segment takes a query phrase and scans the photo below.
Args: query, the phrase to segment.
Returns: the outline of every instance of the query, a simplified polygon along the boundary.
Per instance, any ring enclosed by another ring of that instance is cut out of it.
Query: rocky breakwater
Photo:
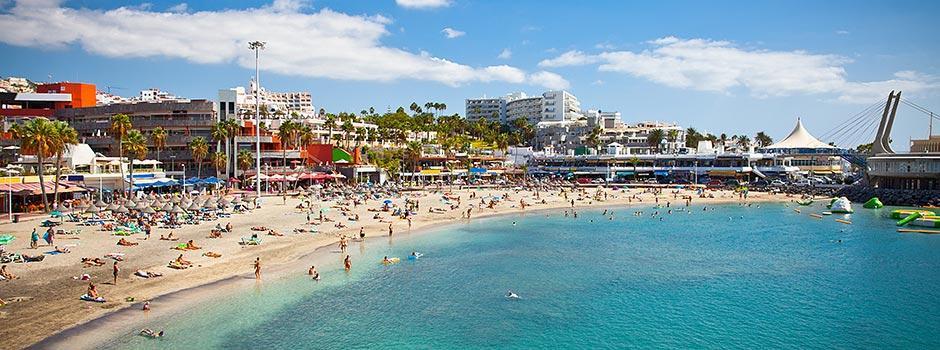
[[[940,191],[936,190],[906,190],[875,188],[864,186],[848,186],[842,188],[836,192],[835,196],[844,196],[854,202],[865,202],[874,197],[878,197],[884,205],[903,206],[940,206]]]

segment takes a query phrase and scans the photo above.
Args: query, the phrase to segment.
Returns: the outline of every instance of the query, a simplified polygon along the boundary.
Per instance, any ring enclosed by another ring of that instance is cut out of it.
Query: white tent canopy
[[[782,140],[765,148],[768,149],[796,149],[801,148],[818,149],[822,148],[829,149],[833,149],[837,148],[817,139],[808,132],[803,125],[800,119],[798,117],[796,126],[788,136]]]

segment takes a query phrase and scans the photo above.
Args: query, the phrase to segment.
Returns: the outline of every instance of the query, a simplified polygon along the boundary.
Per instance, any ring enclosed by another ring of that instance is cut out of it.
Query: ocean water
[[[779,204],[764,204],[760,208],[730,205],[703,212],[699,206],[650,219],[653,208],[614,208],[613,221],[601,216],[602,209],[581,211],[578,219],[564,217],[560,211],[498,217],[441,227],[435,233],[374,240],[363,247],[352,243],[353,272],[342,272],[339,254],[321,269],[322,281],[315,282],[304,276],[306,265],[298,264],[298,273],[209,301],[187,311],[147,321],[150,328],[166,330],[167,336],[156,341],[129,334],[109,340],[102,348],[125,349],[300,349],[396,348],[405,349],[547,348],[596,349],[600,348],[793,349],[940,349],[940,236],[896,234],[893,221],[883,216],[889,209],[860,211],[849,216],[853,225],[836,223],[833,216],[818,220]],[[378,263],[384,255],[403,258],[400,264],[385,267]],[[426,255],[414,262],[403,259],[414,249]],[[522,296],[518,301],[504,298],[509,289]],[[644,210],[644,217],[631,216],[634,210]]]

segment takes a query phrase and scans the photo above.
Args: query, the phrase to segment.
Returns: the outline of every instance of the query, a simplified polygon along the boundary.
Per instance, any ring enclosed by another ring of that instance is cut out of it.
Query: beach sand
[[[7,264],[7,270],[20,278],[10,281],[0,281],[0,298],[10,303],[0,309],[0,348],[23,348],[71,327],[94,320],[106,314],[155,297],[235,277],[253,277],[253,260],[259,256],[265,267],[285,268],[285,264],[296,265],[297,273],[305,273],[310,264],[305,260],[319,247],[337,243],[340,236],[357,237],[361,226],[368,237],[387,236],[389,223],[371,219],[375,213],[367,210],[380,208],[381,202],[373,200],[357,207],[349,207],[349,215],[359,214],[360,222],[349,221],[334,207],[324,216],[335,221],[319,225],[319,233],[292,233],[294,228],[316,228],[306,223],[306,212],[295,208],[302,200],[295,198],[265,197],[262,208],[228,218],[175,229],[154,228],[151,239],[145,241],[142,234],[126,238],[140,245],[129,247],[115,245],[120,238],[95,227],[81,227],[74,223],[66,223],[56,229],[82,229],[82,233],[73,236],[57,236],[56,246],[70,246],[71,253],[47,256],[43,262]],[[449,191],[446,187],[442,190],[461,197],[461,207],[452,211],[441,202],[441,192],[430,190],[407,192],[402,196],[418,200],[421,208],[412,220],[411,232],[466,220],[461,216],[473,204],[472,218],[520,212],[519,200],[525,198],[527,211],[550,209],[569,209],[572,204],[557,191],[541,192],[537,201],[534,192],[509,189],[466,189]],[[598,201],[588,196],[576,201],[575,208],[639,205],[656,205],[655,195],[636,188],[628,191],[606,189],[608,199]],[[0,225],[0,232],[14,234],[16,238],[6,251],[34,255],[54,250],[41,240],[39,250],[28,249],[30,232],[41,220]],[[111,285],[111,259],[105,266],[82,268],[81,257],[101,257],[112,252],[126,254],[125,261],[119,263],[121,270],[117,285]],[[728,191],[708,191],[714,198],[693,198],[692,207],[724,203],[740,203],[738,195]],[[78,300],[87,288],[89,282],[73,279],[84,273],[90,274],[101,295],[109,300],[105,303],[91,303]],[[241,237],[251,236],[253,226],[264,226],[286,235],[279,238],[258,232],[264,243],[255,247],[238,245]],[[684,195],[692,195],[692,191],[680,190],[680,200],[673,197],[673,189],[666,189],[659,196],[660,205],[670,202],[673,207],[685,207]],[[480,207],[480,197],[509,193],[510,200],[502,201],[492,209]],[[224,225],[231,222],[235,231],[215,240],[206,237],[217,222]],[[747,202],[792,200],[782,195],[751,192]],[[166,266],[181,253],[195,266],[185,270],[174,270]],[[394,231],[399,234],[409,231],[407,220],[390,219],[390,213],[382,212],[383,220],[393,220]],[[203,249],[181,252],[170,248],[191,239]],[[137,269],[162,273],[165,277],[145,279],[132,275]],[[171,232],[181,240],[173,242],[156,239]],[[209,251],[223,254],[221,258],[209,258],[201,255]],[[319,249],[317,254],[339,254],[332,249]],[[446,209],[445,213],[428,213],[430,207]],[[343,229],[334,228],[336,221],[349,225]],[[336,202],[320,202],[321,207],[333,206]],[[395,204],[403,205],[404,199],[394,199]],[[597,189],[587,188],[587,194],[594,194]],[[636,194],[642,201],[627,199]],[[469,200],[472,191],[478,198]],[[316,213],[310,218],[317,223]],[[134,302],[124,300],[133,296]],[[578,198],[569,192],[569,198]]]

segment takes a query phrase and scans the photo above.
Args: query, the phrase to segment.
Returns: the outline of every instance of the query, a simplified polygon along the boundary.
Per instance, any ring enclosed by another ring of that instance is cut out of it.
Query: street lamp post
[[[261,171],[261,154],[260,121],[260,71],[259,66],[260,50],[263,50],[265,46],[265,42],[261,41],[253,41],[249,43],[249,49],[254,50],[255,52],[256,73],[255,78],[255,102],[256,116],[255,123],[256,145],[256,192],[258,197],[261,198],[261,181],[260,177]]]

